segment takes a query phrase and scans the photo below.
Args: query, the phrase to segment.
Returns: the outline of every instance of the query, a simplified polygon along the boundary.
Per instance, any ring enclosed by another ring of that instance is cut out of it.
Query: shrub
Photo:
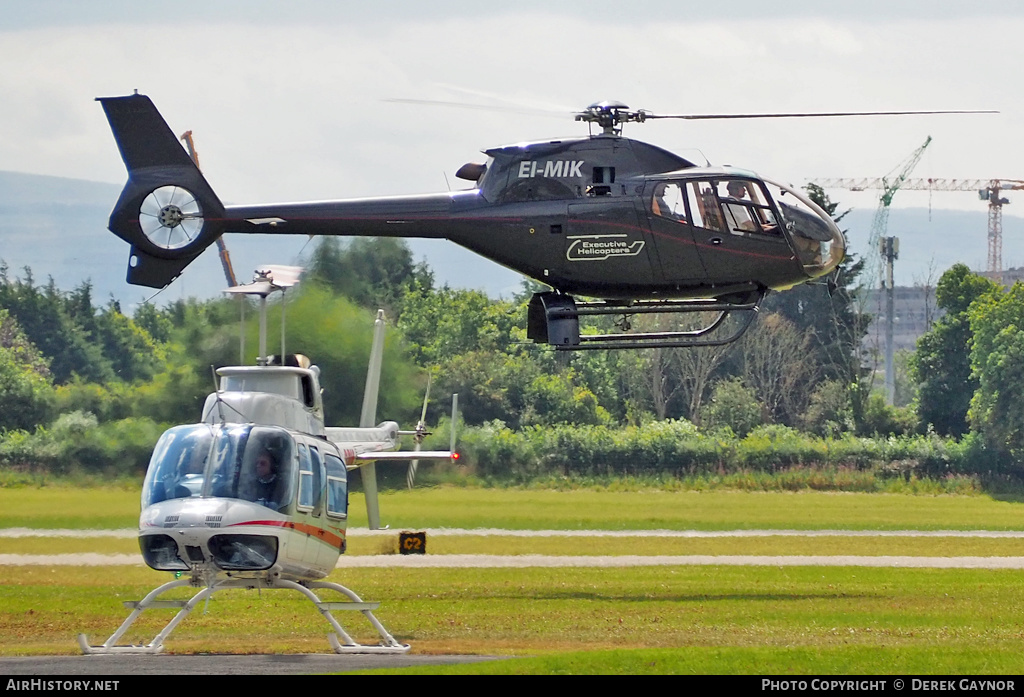
[[[701,421],[705,426],[711,428],[727,426],[740,437],[744,436],[757,426],[763,423],[762,407],[753,391],[736,378],[721,381],[715,385],[712,393],[711,402],[702,409]]]

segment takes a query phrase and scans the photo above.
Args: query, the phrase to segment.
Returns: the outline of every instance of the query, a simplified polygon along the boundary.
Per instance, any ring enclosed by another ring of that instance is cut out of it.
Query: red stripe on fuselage
[[[304,533],[340,550],[344,546],[345,537],[343,532],[339,534],[313,525],[288,521],[260,520],[232,524],[227,527],[250,526],[257,526],[280,527],[286,529],[294,530],[300,533]]]

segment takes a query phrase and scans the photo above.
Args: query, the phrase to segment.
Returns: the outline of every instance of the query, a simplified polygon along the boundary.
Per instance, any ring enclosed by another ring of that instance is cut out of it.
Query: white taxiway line
[[[415,528],[432,536],[473,536],[538,537],[631,538],[746,538],[769,537],[858,537],[1001,538],[1024,538],[1024,530],[995,531],[989,530],[960,531],[956,530],[766,530],[753,529],[704,531],[700,530],[516,530],[481,528],[468,529],[456,528]],[[57,529],[0,528],[0,538],[42,537],[47,538],[118,538],[133,539],[139,534],[136,529],[87,530]],[[396,535],[401,529],[370,530],[365,528],[348,528],[347,535],[351,537],[374,537]]]
[[[336,568],[514,568],[537,567],[625,567],[648,566],[844,566],[907,568],[959,568],[1024,569],[1024,557],[919,557],[897,556],[778,556],[726,555],[649,556],[629,555],[575,556],[517,555],[513,556],[491,555],[395,555],[391,556],[342,556]]]
[[[548,537],[671,538],[746,538],[769,537],[913,537],[990,538],[1024,538],[1024,531],[994,531],[982,530],[966,531],[944,530],[749,530],[716,530],[712,531],[692,530],[516,530],[494,529],[426,528],[427,534],[433,536],[478,536],[531,537]],[[347,534],[354,537],[395,535],[400,529],[372,530],[361,528],[349,528]]]
[[[1024,569],[1024,557],[980,557],[970,556],[948,557],[905,556],[711,555],[608,555],[594,556],[572,555],[449,555],[342,555],[337,568],[447,568],[608,567],[722,565],[767,566],[850,566],[904,568],[961,568]],[[1024,531],[928,531],[908,530],[886,531],[854,530],[764,530],[682,531],[664,530],[522,530],[427,528],[427,536],[584,537],[738,538],[775,537],[1000,538],[1024,538]],[[47,555],[0,554],[0,566],[29,565],[56,566],[111,566],[144,565],[139,554],[111,554],[79,553]],[[136,530],[75,530],[9,528],[0,530],[0,537],[135,538]],[[352,537],[395,535],[399,530],[373,530],[353,528],[347,532]]]
[[[341,556],[336,568],[346,569],[367,568],[513,568],[544,567],[548,568],[593,567],[686,566],[851,566],[856,567],[1024,569],[1024,557],[971,557],[857,556],[808,556],[802,555],[780,556],[730,555],[641,556],[637,555],[566,556],[533,555],[391,555]],[[0,554],[0,566],[144,566],[141,556],[133,554],[77,554],[36,555]]]

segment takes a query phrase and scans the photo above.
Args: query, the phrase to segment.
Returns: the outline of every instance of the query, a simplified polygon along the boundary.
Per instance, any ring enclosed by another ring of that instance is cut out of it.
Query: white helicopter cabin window
[[[318,513],[317,509],[322,505],[322,477],[321,472],[322,466],[319,453],[316,447],[299,443],[299,485],[297,506],[300,511]]]
[[[727,232],[734,235],[761,234],[780,236],[779,228],[767,195],[757,181],[742,179],[723,179],[719,180],[690,182],[688,196],[692,218],[695,225],[718,232]]]
[[[166,500],[195,497],[214,497],[240,499],[258,503],[274,510],[285,509],[293,497],[295,461],[293,440],[287,432],[277,428],[242,425],[215,426],[199,424],[172,428],[163,434],[154,450],[143,487],[142,502],[144,507]]]
[[[347,517],[348,492],[347,487],[347,470],[342,460],[334,454],[326,453],[324,457],[327,477],[327,513],[329,517],[342,518]]]

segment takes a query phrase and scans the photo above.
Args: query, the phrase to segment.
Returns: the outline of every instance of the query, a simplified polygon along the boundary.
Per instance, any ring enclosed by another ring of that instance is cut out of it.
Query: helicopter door
[[[295,509],[295,516],[297,520],[302,520],[312,509],[314,497],[313,480],[313,468],[307,444],[300,442],[297,444],[298,466],[298,484],[296,488]],[[297,563],[306,563],[307,548],[312,544],[304,537],[300,539],[294,535],[287,550],[288,559]]]
[[[706,280],[707,274],[695,244],[693,228],[686,210],[684,183],[677,182],[659,182],[650,187],[645,197],[650,212],[649,223],[663,274],[665,278],[681,285],[699,283]]]
[[[695,242],[709,277],[717,285],[754,281],[763,286],[775,285],[778,272],[789,271],[788,266],[796,262],[794,254],[777,221],[767,193],[758,181],[739,178],[690,181],[686,184],[687,206],[693,226]]]
[[[313,476],[314,481],[312,486],[314,495],[313,507],[311,514],[314,518],[311,522],[317,532],[311,532],[310,538],[307,543],[307,554],[310,561],[314,561],[319,564],[323,562],[324,558],[331,555],[331,550],[325,547],[324,540],[326,522],[323,515],[326,496],[327,478],[321,454],[317,447],[310,445],[309,449],[312,462]]]
[[[650,235],[640,226],[637,212],[632,200],[618,200],[598,196],[598,200],[569,204],[560,276],[578,285],[582,283],[597,292],[610,283],[619,289],[623,278],[635,278],[639,284],[648,284],[654,273],[650,258]]]

